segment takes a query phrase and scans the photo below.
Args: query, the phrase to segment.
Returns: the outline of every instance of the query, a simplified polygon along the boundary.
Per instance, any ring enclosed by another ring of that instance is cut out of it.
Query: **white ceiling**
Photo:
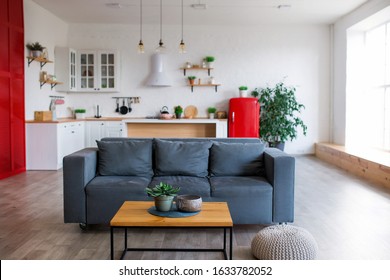
[[[350,12],[369,0],[184,0],[184,25],[208,25],[271,24],[279,23],[286,24],[308,23],[315,24],[331,24],[344,15]],[[108,23],[131,24],[140,24],[140,0],[32,0],[68,23]],[[181,0],[163,0],[163,24],[181,24]],[[143,0],[143,24],[158,24],[160,20],[160,0]],[[199,3],[208,5],[206,10],[196,10],[190,5]],[[106,7],[106,3],[119,4],[121,8]],[[278,9],[278,5],[290,5],[290,8]]]

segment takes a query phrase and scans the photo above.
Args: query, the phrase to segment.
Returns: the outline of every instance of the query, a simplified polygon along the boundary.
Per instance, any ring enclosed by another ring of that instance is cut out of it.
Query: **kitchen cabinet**
[[[83,121],[78,122],[50,123],[26,123],[26,166],[28,170],[57,170],[62,168],[62,163],[63,157],[74,152],[84,148],[85,138],[85,126]]]
[[[77,78],[76,65],[76,50],[70,48],[64,47],[55,47],[55,56],[56,60],[55,67],[55,73],[58,80],[63,81],[63,84],[57,85],[56,90],[60,92],[73,92],[77,90],[76,83]]]
[[[77,69],[78,73],[77,77],[78,87],[78,91],[83,92],[116,92],[118,83],[118,62],[119,64],[118,53],[115,51],[78,51],[77,60]]]
[[[56,63],[55,72],[58,80],[65,81],[64,84],[56,86],[56,90],[60,92],[118,92],[119,76],[119,52],[108,50],[77,50],[69,48],[55,47],[55,53]]]
[[[97,147],[96,140],[100,140],[105,137],[122,137],[126,135],[124,131],[124,124],[120,121],[87,121],[85,129],[86,134],[85,141],[85,147]]]

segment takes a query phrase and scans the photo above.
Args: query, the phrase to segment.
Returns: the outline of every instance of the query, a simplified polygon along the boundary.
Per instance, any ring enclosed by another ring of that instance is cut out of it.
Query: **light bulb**
[[[141,39],[138,45],[138,52],[139,54],[143,54],[145,52],[144,47],[142,40]]]
[[[186,53],[186,46],[183,40],[182,39],[179,45],[179,53],[183,54]]]

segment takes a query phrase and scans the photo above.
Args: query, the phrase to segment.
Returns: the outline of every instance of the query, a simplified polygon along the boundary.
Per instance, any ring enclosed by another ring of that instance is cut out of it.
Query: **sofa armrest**
[[[273,187],[273,222],[277,223],[288,222],[293,222],[294,218],[294,197],[295,175],[295,158],[282,151],[275,148],[266,148],[264,155],[265,171],[267,180],[270,182]]]
[[[63,158],[63,189],[64,211],[64,223],[87,223],[86,216],[86,199],[85,186],[96,176],[97,170],[97,148],[87,148],[71,154]]]

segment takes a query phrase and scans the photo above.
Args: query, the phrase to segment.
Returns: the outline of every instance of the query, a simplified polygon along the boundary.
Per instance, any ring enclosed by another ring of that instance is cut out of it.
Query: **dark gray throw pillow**
[[[263,160],[264,144],[260,143],[220,143],[214,142],[210,150],[210,176],[260,176],[264,174]]]
[[[149,177],[153,176],[152,161],[152,140],[144,140],[140,141],[96,141],[99,149],[98,158],[98,171],[100,175],[125,176],[134,176]]]
[[[193,142],[170,141],[155,139],[156,146],[155,147],[155,159],[156,165],[155,174],[160,176],[179,175],[202,177],[206,177],[208,173],[209,150],[212,145],[211,141]]]

